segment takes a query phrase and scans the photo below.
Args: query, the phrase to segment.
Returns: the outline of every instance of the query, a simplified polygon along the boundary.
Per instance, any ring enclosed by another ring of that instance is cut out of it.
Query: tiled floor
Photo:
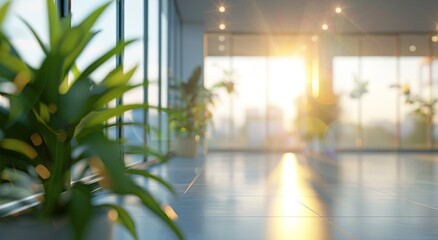
[[[154,168],[153,171],[167,179],[175,186],[178,194],[174,196],[161,189],[154,183],[141,182],[153,191],[161,201],[169,203],[178,214],[179,219],[177,223],[188,240],[231,240],[350,239],[438,239],[438,155],[428,154],[341,154],[335,159],[314,158],[291,154],[211,153],[206,158],[197,160],[177,158],[171,160],[168,164]],[[124,199],[136,220],[140,240],[169,240],[176,239],[172,232],[147,212],[139,207],[136,199]],[[115,230],[115,239],[131,239],[124,230],[118,227]]]

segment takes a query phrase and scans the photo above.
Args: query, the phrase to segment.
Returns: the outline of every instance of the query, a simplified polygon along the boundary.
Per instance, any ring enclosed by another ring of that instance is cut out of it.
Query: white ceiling
[[[438,21],[438,0],[341,0],[337,1],[329,0],[176,0],[184,22],[194,22],[203,24],[206,31],[218,31],[218,24],[222,22],[226,23],[229,32],[284,33],[314,32],[320,31],[321,23],[326,22],[329,26],[331,31],[344,32],[355,32],[359,33],[370,32],[435,32]],[[333,11],[337,5],[341,5],[344,11],[340,16]],[[219,13],[217,9],[222,2],[227,8],[226,13]]]

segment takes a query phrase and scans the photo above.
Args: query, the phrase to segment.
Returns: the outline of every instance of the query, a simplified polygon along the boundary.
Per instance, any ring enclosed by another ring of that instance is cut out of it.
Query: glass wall
[[[160,27],[159,0],[149,0],[148,15],[148,73],[147,78],[149,83],[148,86],[148,103],[153,106],[159,106],[159,85],[160,61],[159,63],[160,46],[159,42],[160,38]],[[158,111],[155,109],[149,109],[148,116],[148,122],[150,127],[147,141],[149,146],[158,150],[159,138],[159,128],[158,124],[159,120]]]
[[[121,131],[127,144],[136,143],[143,143],[156,150],[163,152],[169,151],[170,134],[168,130],[167,117],[156,108],[169,106],[168,79],[179,75],[181,58],[179,50],[181,30],[181,20],[174,1],[167,0],[163,1],[155,0],[146,1],[132,0],[128,1],[114,1],[104,14],[102,18],[96,25],[96,30],[101,30],[90,47],[78,63],[79,67],[84,66],[105,51],[116,44],[117,40],[126,40],[137,39],[134,43],[126,48],[120,59],[126,71],[136,68],[136,72],[131,81],[132,84],[148,83],[132,90],[124,95],[122,102],[127,104],[136,103],[148,103],[152,108],[127,112],[124,116],[124,121],[144,122],[148,124],[148,129],[137,126],[127,126]],[[95,1],[71,0],[73,24],[84,17],[91,10],[107,1]],[[93,78],[98,79],[110,69],[116,66],[116,57],[103,68],[98,71]],[[143,160],[139,158],[130,158],[125,160],[130,163]],[[115,136],[116,129],[114,128],[109,133]],[[117,21],[123,25],[118,26]],[[119,8],[115,5],[119,3]]]
[[[238,35],[212,34],[207,36],[208,55],[205,60],[205,80],[208,87],[219,81],[234,81],[235,92],[229,96],[225,91],[218,93],[219,100],[214,109],[213,122],[209,129],[209,147],[214,148],[244,148],[255,149],[266,148],[273,149],[298,148],[300,144],[296,121],[296,101],[305,91],[307,73],[305,47],[302,41],[286,36],[267,37],[258,35]],[[292,47],[286,44],[288,40],[296,42]]]
[[[136,41],[128,47],[125,50],[123,58],[126,71],[136,67],[136,71],[131,81],[132,84],[140,84],[145,81],[144,77],[144,47],[145,43],[144,28],[145,19],[144,8],[144,1],[138,0],[131,0],[129,1],[125,1],[124,10],[125,15],[124,34],[125,41],[126,40],[136,39]],[[136,144],[141,145],[145,143],[144,134],[144,127],[129,125],[124,128],[123,134],[127,141],[126,144]],[[125,94],[123,100],[124,104],[142,103],[145,101],[144,96],[144,86],[140,86]],[[144,114],[144,110],[140,109],[135,109],[137,110],[127,112],[124,117],[124,122],[138,122],[142,123],[145,122]],[[130,163],[138,161],[143,161],[141,157],[136,157],[129,156],[130,160],[125,158],[126,162]]]
[[[236,90],[233,96],[221,96],[221,101],[216,108],[214,119],[214,128],[210,135],[210,147],[217,148],[300,149],[303,143],[309,144],[308,139],[298,133],[304,128],[296,123],[300,115],[307,114],[298,107],[306,102],[297,103],[300,96],[306,93],[311,94],[315,87],[333,89],[318,89],[330,92],[339,99],[337,103],[339,113],[336,120],[325,126],[324,142],[338,149],[428,149],[435,145],[438,137],[437,118],[431,109],[431,103],[437,99],[438,65],[436,58],[438,44],[431,35],[425,34],[410,35],[406,34],[352,35],[325,36],[324,40],[313,35],[267,36],[252,34],[231,34],[209,33],[206,38],[207,54],[205,59],[206,73],[206,82],[211,84],[224,78],[224,71],[232,72]],[[403,94],[403,89],[409,86],[410,96]],[[315,85],[313,79],[316,75],[319,84]],[[362,89],[362,93],[357,96],[357,89]],[[311,45],[310,41],[316,43],[317,47]],[[327,79],[331,84],[322,83]]]

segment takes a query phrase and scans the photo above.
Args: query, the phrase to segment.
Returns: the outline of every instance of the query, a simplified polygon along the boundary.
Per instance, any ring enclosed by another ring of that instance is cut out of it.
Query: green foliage
[[[419,142],[423,139],[425,139],[421,136],[425,133],[428,146],[433,148],[433,130],[434,126],[433,122],[436,112],[436,106],[438,102],[438,98],[432,98],[428,99],[423,97],[419,95],[414,95],[411,90],[410,85],[406,83],[402,86],[398,85],[392,85],[389,87],[397,88],[401,88],[403,94],[405,98],[405,104],[413,106],[413,113],[416,117],[412,118],[415,120],[415,131],[413,131],[413,135],[409,136],[408,140],[412,142]],[[425,128],[421,125],[425,125],[428,129],[422,129]]]
[[[354,87],[351,92],[350,95],[351,98],[360,99],[364,94],[368,92],[368,83],[369,82],[360,80],[359,78],[355,76],[353,80],[354,80]]]
[[[7,103],[0,106],[0,184],[9,186],[14,183],[13,178],[3,178],[14,172],[25,174],[32,179],[33,184],[38,183],[43,187],[44,199],[40,206],[33,208],[33,214],[40,218],[51,218],[60,214],[67,214],[70,218],[77,239],[82,239],[93,212],[98,208],[113,208],[119,213],[119,220],[131,233],[134,238],[137,237],[134,223],[127,212],[122,207],[113,205],[95,205],[93,199],[95,187],[90,184],[79,182],[70,185],[70,172],[73,165],[80,163],[95,171],[100,177],[99,185],[109,192],[118,195],[130,195],[137,196],[141,202],[171,228],[179,238],[183,238],[177,227],[147,190],[137,185],[131,178],[131,174],[138,175],[159,182],[166,188],[171,188],[167,183],[152,174],[138,170],[127,172],[123,160],[124,151],[120,140],[110,139],[106,134],[108,120],[122,115],[127,111],[140,108],[147,109],[147,104],[124,105],[112,107],[107,104],[136,86],[128,83],[135,72],[135,68],[124,71],[123,66],[117,67],[96,82],[89,77],[106,62],[116,55],[121,53],[132,41],[127,41],[119,44],[99,57],[81,72],[76,65],[77,60],[97,33],[92,29],[95,23],[110,4],[100,6],[81,22],[75,26],[70,26],[71,18],[60,19],[53,0],[47,0],[48,11],[49,43],[44,43],[35,31],[26,23],[45,54],[43,61],[39,67],[33,68],[19,55],[4,32],[0,30],[0,100]],[[145,146],[130,146],[132,154],[158,155],[164,162],[165,157],[150,151]],[[0,9],[0,24],[3,23],[10,4],[8,0]]]
[[[223,81],[216,83],[210,88],[205,88],[201,76],[202,70],[200,66],[197,66],[193,71],[191,75],[187,81],[177,81],[175,85],[171,86],[171,89],[177,93],[179,97],[178,102],[174,108],[175,113],[171,115],[171,123],[179,135],[193,137],[197,135],[200,136],[204,136],[207,127],[211,120],[213,115],[212,111],[217,97],[217,90],[224,88],[230,95],[234,90],[234,84],[229,81]]]

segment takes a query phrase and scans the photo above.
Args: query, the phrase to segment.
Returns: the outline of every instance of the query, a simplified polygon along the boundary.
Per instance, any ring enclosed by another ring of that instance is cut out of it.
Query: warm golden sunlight
[[[269,180],[271,184],[275,184],[279,190],[276,195],[271,205],[271,211],[270,215],[273,216],[268,223],[267,239],[323,239],[328,234],[325,226],[323,223],[312,218],[318,215],[307,208],[301,201],[307,197],[311,196],[315,196],[315,192],[308,184],[306,180],[308,176],[307,170],[301,164],[298,159],[296,154],[292,153],[285,153],[277,166],[271,174]]]

